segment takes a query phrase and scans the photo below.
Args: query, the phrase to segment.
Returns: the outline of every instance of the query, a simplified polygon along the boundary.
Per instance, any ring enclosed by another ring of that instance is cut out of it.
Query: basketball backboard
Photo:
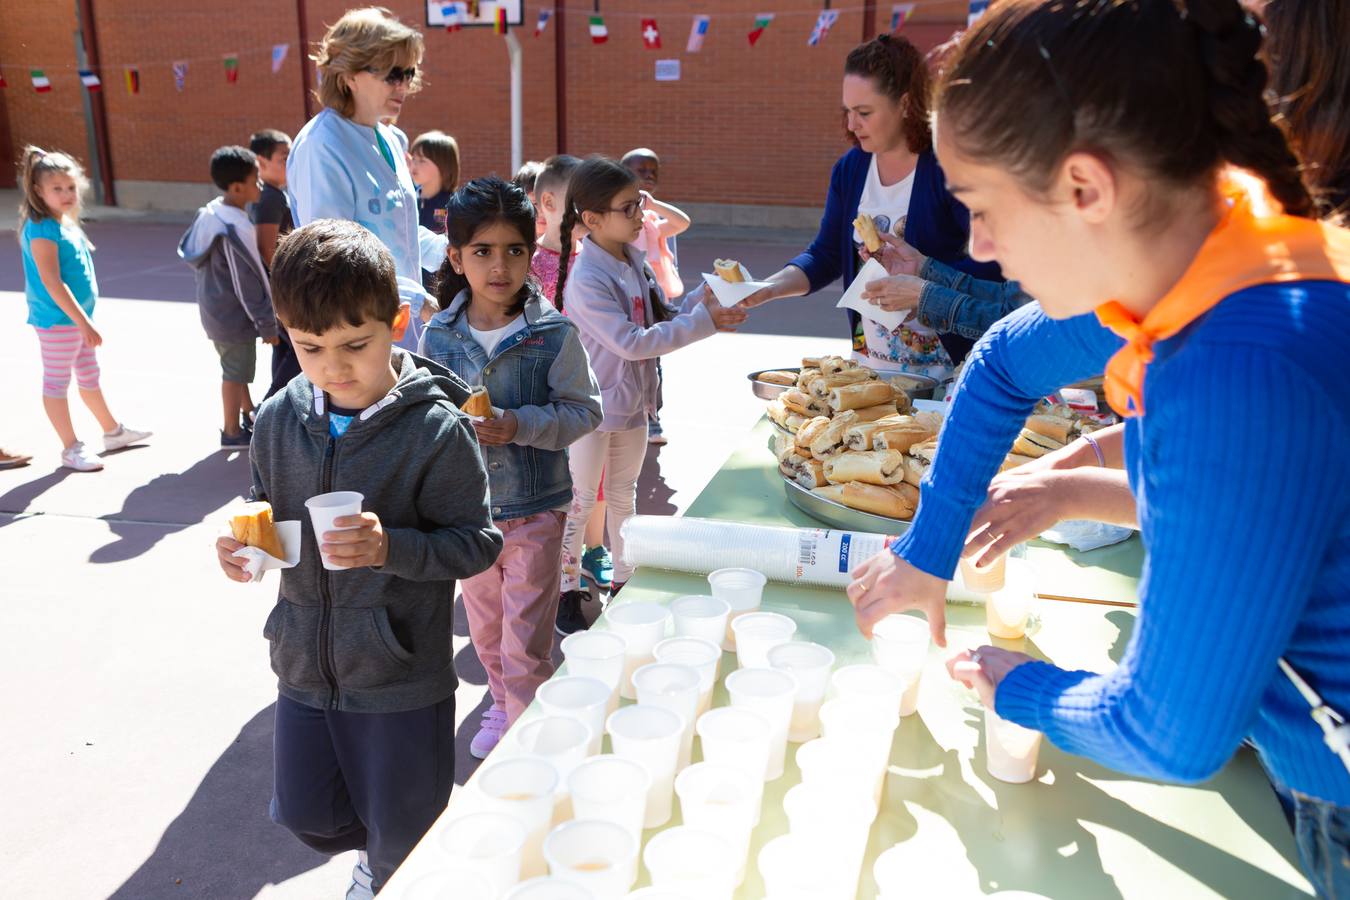
[[[505,9],[508,26],[522,26],[524,13],[523,0],[480,0],[476,3],[465,0],[427,0],[426,24],[430,27],[444,28],[454,23],[456,17],[460,27],[492,27],[495,23],[498,8]],[[457,9],[458,17],[453,15]]]

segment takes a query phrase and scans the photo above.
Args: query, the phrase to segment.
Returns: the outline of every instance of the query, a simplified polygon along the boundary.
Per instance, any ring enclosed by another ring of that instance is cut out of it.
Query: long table
[[[922,681],[918,714],[902,720],[892,749],[881,813],[873,827],[857,896],[876,897],[870,866],[882,850],[901,845],[915,897],[978,898],[1003,891],[1026,891],[1052,898],[1164,897],[1306,897],[1313,893],[1298,869],[1292,836],[1254,755],[1242,751],[1212,780],[1197,786],[1168,785],[1116,773],[1043,743],[1038,781],[1014,786],[991,779],[985,768],[981,709],[975,695],[947,677],[943,661],[956,650],[989,642],[982,608],[949,604],[948,650],[932,650]],[[1108,566],[1092,566],[1093,553],[1071,557],[1046,545],[1032,555],[1043,581],[1094,603],[1038,601],[1027,639],[1010,645],[1065,667],[1107,671],[1122,654],[1137,615],[1122,592],[1132,573],[1115,571],[1130,550],[1117,550]],[[689,509],[691,515],[776,524],[816,525],[784,501],[761,425],[723,467]],[[764,606],[795,618],[800,638],[830,645],[840,666],[870,659],[870,649],[855,628],[851,609],[841,591],[772,583],[765,589]],[[747,877],[736,898],[761,898],[764,894],[754,857],[765,843],[788,830],[781,798],[800,778],[790,743],[785,775],[766,786],[762,820],[753,835]],[[472,779],[453,795],[447,811],[382,892],[383,898],[398,898],[415,879],[442,864],[432,839],[441,824],[475,808]],[[702,576],[655,570],[638,570],[618,602],[661,601],[708,590]],[[725,654],[723,675],[735,667],[735,655]],[[729,702],[719,682],[713,704]],[[1086,589],[1067,576],[1079,570]],[[524,720],[541,714],[533,705]],[[645,869],[635,887],[647,883]]]

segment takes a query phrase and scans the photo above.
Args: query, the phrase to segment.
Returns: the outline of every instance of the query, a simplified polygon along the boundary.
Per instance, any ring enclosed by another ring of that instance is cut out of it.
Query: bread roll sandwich
[[[847,430],[845,437],[845,444],[847,449],[861,451],[874,449],[872,445],[873,435],[888,426],[898,424],[900,417],[892,415],[869,422],[859,422]]]
[[[904,467],[903,480],[916,487],[920,486],[921,480],[931,466],[938,448],[938,443],[936,437],[910,447],[909,454],[904,456]]]
[[[825,462],[825,476],[832,483],[841,484],[851,481],[859,481],[878,485],[894,484],[904,480],[904,455],[896,451],[845,452]]]
[[[852,410],[857,416],[859,422],[866,422],[875,421],[897,415],[898,411],[894,402],[884,403]]]
[[[767,403],[766,411],[769,418],[777,425],[785,428],[790,411],[779,397]]]
[[[836,356],[827,356],[819,359],[818,363],[818,367],[822,375],[829,376],[845,370],[854,369],[860,367],[855,361]]]
[[[877,485],[858,482],[849,482],[842,485],[841,502],[850,508],[885,517],[906,520],[912,519],[917,508],[919,497],[919,490],[911,485],[903,482],[893,485]]]
[[[721,277],[724,281],[731,283],[740,283],[744,281],[741,271],[739,261],[730,259],[718,259],[714,261],[715,273]]]
[[[883,248],[873,217],[861,212],[855,219],[853,224],[869,253],[877,253]]]
[[[824,485],[828,483],[824,475],[824,464],[821,460],[812,459],[804,461],[796,470],[796,482],[807,489],[813,489]]]
[[[872,437],[872,449],[882,450],[887,449],[907,453],[915,446],[933,438],[935,433],[923,423],[909,419],[888,426],[876,432]]]
[[[851,411],[845,411],[833,417],[825,428],[819,430],[812,438],[809,444],[810,455],[818,460],[825,460],[834,457],[845,450],[845,436],[849,429],[857,424],[857,415]]]
[[[888,383],[877,381],[869,381],[830,389],[829,404],[831,409],[838,411],[863,408],[888,403],[894,404],[894,390]]]
[[[797,414],[789,412],[784,426],[787,430],[795,435],[799,429],[807,420],[806,418]]]
[[[931,430],[932,434],[936,437],[940,432],[944,422],[944,417],[942,413],[934,411],[922,411],[914,413],[913,417],[915,421],[920,423]]]
[[[469,397],[465,402],[462,408],[463,412],[467,415],[491,420],[494,416],[488,392],[485,386],[477,386],[472,389]]]
[[[803,357],[801,361],[801,368],[803,372],[809,369],[819,370],[820,366],[821,357]]]
[[[1027,428],[1023,428],[1013,444],[1012,449],[1013,453],[1033,458],[1039,458],[1064,447],[1066,443],[1038,433]]]
[[[231,518],[231,529],[234,539],[248,546],[257,547],[278,560],[284,560],[286,556],[272,517],[272,508],[268,502],[253,502],[245,505],[242,511]]]
[[[1003,472],[1020,466],[1033,461],[1033,458],[1017,454],[1010,453],[1006,457],[1000,467],[999,472]]]
[[[1048,415],[1032,415],[1025,423],[1026,430],[1052,439],[1062,444],[1067,444],[1074,430],[1075,423],[1073,418]]]
[[[798,373],[783,370],[761,372],[755,380],[770,384],[786,386],[793,386],[797,384]]]
[[[811,388],[815,381],[823,377],[818,368],[802,368],[799,373],[796,385],[798,389],[811,396]]]
[[[826,404],[816,400],[798,388],[785,391],[779,397],[790,412],[807,417],[828,414],[829,410]]]
[[[876,379],[876,373],[865,367],[857,368],[843,370],[830,375],[824,375],[812,380],[810,387],[811,394],[821,399],[826,399],[833,388],[870,381]]]
[[[798,450],[803,456],[809,456],[812,441],[828,427],[830,422],[829,417],[819,416],[806,420],[798,429],[795,435],[795,443]]]

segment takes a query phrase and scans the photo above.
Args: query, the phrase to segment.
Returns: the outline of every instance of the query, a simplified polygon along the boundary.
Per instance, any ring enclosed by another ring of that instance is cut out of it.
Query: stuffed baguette
[[[846,452],[825,461],[824,476],[832,483],[841,484],[851,481],[857,481],[880,485],[896,484],[904,480],[904,455],[897,451],[886,450],[882,451]]]
[[[825,460],[845,451],[845,436],[849,429],[857,424],[857,415],[851,411],[845,411],[833,417],[825,427],[816,431],[809,443],[810,454],[817,460]]]
[[[876,373],[864,367],[845,370],[813,379],[810,386],[810,393],[817,398],[826,399],[834,388],[876,380]]]
[[[894,390],[888,383],[876,381],[866,382],[838,387],[831,389],[829,396],[829,407],[837,411],[863,408],[888,403],[893,404],[895,399]]]

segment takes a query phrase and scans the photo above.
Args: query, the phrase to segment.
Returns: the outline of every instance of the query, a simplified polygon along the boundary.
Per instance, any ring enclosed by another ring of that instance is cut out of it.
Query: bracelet
[[[1104,454],[1098,443],[1094,438],[1087,434],[1083,434],[1082,437],[1093,450],[1095,454],[1100,467],[1106,467],[1106,463]]]

